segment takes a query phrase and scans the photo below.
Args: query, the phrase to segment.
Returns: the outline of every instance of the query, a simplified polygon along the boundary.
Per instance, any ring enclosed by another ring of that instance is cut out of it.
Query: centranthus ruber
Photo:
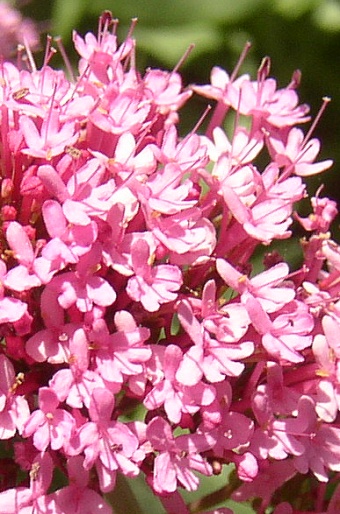
[[[250,45],[246,46],[233,74],[213,67],[210,85],[185,86],[177,69],[137,71],[133,25],[126,40],[120,44],[116,34],[117,21],[106,11],[100,17],[98,34],[72,35],[80,58],[76,80],[49,65],[53,52],[48,38],[45,61],[38,71],[31,55],[16,65],[1,60],[1,138],[0,373],[0,440],[4,462],[0,496],[0,513],[106,513],[125,510],[124,480],[133,488],[137,475],[162,512],[184,514],[195,512],[231,513],[229,499],[248,500],[259,513],[335,512],[339,489],[340,352],[337,337],[340,325],[340,247],[331,237],[331,224],[338,212],[334,201],[321,196],[321,187],[311,199],[311,215],[298,215],[299,201],[307,196],[305,177],[321,173],[332,165],[330,160],[316,161],[321,142],[300,126],[310,121],[309,108],[299,103],[296,72],[287,86],[281,88],[270,74],[270,58],[264,58],[255,80],[247,74],[237,75]],[[195,93],[216,102],[206,134],[199,133],[200,125],[181,137],[181,108]],[[231,474],[220,492],[190,504],[180,492],[200,490],[201,480],[224,473],[226,466]],[[277,239],[293,245],[295,219],[305,232],[300,261],[293,267],[277,249]],[[234,115],[234,130],[225,130],[224,119]],[[131,499],[133,511],[139,512],[138,498]]]

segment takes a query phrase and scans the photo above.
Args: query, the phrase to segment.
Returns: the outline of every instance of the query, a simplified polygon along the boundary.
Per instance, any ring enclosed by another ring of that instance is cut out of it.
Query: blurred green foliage
[[[76,58],[70,41],[73,28],[83,34],[90,30],[96,32],[98,15],[105,9],[111,10],[114,16],[120,19],[119,33],[123,38],[129,29],[132,18],[138,17],[138,23],[134,33],[137,39],[137,56],[140,69],[150,66],[157,66],[169,69],[175,66],[190,44],[194,43],[195,47],[181,68],[185,84],[209,82],[210,69],[214,65],[219,65],[231,72],[246,41],[252,41],[252,49],[242,69],[256,76],[256,70],[263,56],[268,55],[272,58],[272,74],[282,87],[289,82],[293,71],[298,68],[303,72],[300,93],[301,101],[311,105],[311,113],[315,116],[324,96],[330,96],[332,100],[314,134],[322,140],[322,152],[319,158],[332,158],[336,162],[331,170],[310,182],[310,192],[314,193],[321,183],[327,183],[323,194],[340,201],[340,143],[339,113],[340,109],[340,0],[79,0],[32,0],[23,6],[24,14],[38,21],[41,28],[53,36],[61,35],[70,58]],[[141,478],[120,486],[126,491],[131,490],[150,514],[160,514],[163,510]],[[204,110],[205,102],[200,98],[184,109],[184,125],[192,128]],[[220,487],[224,479],[220,478],[204,479],[204,495]],[[121,490],[117,490],[112,496],[113,505],[122,499]],[[254,511],[233,505],[236,514]]]

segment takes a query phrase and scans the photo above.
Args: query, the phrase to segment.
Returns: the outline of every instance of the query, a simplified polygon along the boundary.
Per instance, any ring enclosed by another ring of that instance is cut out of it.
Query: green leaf
[[[67,0],[55,0],[52,16],[52,20],[53,30],[56,34],[61,36],[65,39],[70,39],[73,29],[76,29],[82,18],[86,13],[88,9],[87,0],[73,0],[70,2]]]
[[[219,47],[222,43],[222,37],[219,31],[207,25],[199,24],[194,25],[182,25],[174,27],[158,28],[153,29],[139,26],[136,30],[136,35],[138,43],[138,48],[148,52],[169,67],[174,66],[190,45],[195,43],[195,48],[193,52],[196,58],[199,52],[200,54],[211,51]],[[190,61],[190,55],[185,64]]]
[[[117,473],[117,479],[115,489],[111,492],[105,495],[107,501],[113,508],[115,514],[125,514],[129,513],[138,514],[165,514],[165,512],[160,501],[153,493],[145,481],[144,474],[140,473],[138,477],[132,479],[125,476],[120,473]]]
[[[194,514],[215,508],[224,507],[230,508],[234,514],[254,514],[255,512],[249,505],[231,500],[227,496],[231,483],[230,478],[231,474],[235,468],[233,464],[228,465],[224,465],[222,473],[219,475],[208,477],[197,473],[200,479],[200,485],[197,491],[191,492],[185,490],[181,490],[181,494],[185,502],[189,504]],[[197,508],[199,504],[201,508]],[[226,498],[221,500],[222,497]]]
[[[295,19],[300,17],[310,11],[314,9],[320,2],[320,0],[275,0],[272,4],[273,9],[277,11],[281,15],[290,18]]]
[[[336,1],[332,0],[328,0],[321,4],[320,5],[313,14],[313,19],[316,25],[322,29],[329,32],[336,32],[340,31],[340,4]]]

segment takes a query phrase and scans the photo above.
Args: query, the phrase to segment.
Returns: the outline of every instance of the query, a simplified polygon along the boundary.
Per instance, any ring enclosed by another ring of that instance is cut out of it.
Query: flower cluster
[[[178,491],[179,486],[191,492],[199,487],[199,476],[218,474],[226,463],[234,466],[233,500],[252,500],[260,514],[270,505],[277,514],[305,511],[336,513],[340,495],[339,486],[330,501],[326,485],[337,486],[340,469],[340,284],[340,249],[328,231],[338,209],[333,201],[317,193],[311,200],[311,214],[305,218],[295,213],[295,203],[308,196],[303,178],[330,168],[331,160],[315,162],[321,145],[312,135],[314,124],[306,134],[297,126],[310,120],[308,106],[300,104],[296,90],[300,74],[294,73],[290,85],[280,89],[270,74],[270,60],[264,58],[255,81],[249,76],[213,68],[210,85],[183,87],[179,72],[150,69],[142,75],[135,69],[135,41],[130,35],[118,45],[115,23],[107,12],[100,17],[98,35],[73,33],[74,45],[80,55],[78,79],[68,79],[63,71],[48,66],[53,51],[48,45],[43,66],[38,70],[30,57],[30,69],[1,62],[1,250],[0,329],[2,338],[0,360],[0,438],[10,453],[4,458],[0,513],[111,513],[102,495],[115,489],[117,474],[133,477],[143,473],[149,487],[160,499],[166,511],[186,514],[190,511]],[[205,136],[195,130],[181,138],[178,133],[179,109],[195,93],[217,101]],[[272,242],[291,239],[293,219],[306,231],[300,264],[293,271]],[[289,479],[306,494],[295,499],[283,488]],[[50,489],[54,472],[63,473],[65,486]],[[234,113],[233,129],[225,131],[223,122],[227,113]],[[263,255],[263,267],[252,266]],[[231,509],[223,508],[213,512],[230,513]]]
[[[0,0],[0,54],[2,58],[8,59],[12,59],[16,56],[17,48],[18,48],[19,53],[23,53],[24,45],[30,49],[28,50],[37,50],[39,43],[39,34],[35,23],[30,19],[22,17],[19,11],[12,7],[10,3]],[[21,57],[24,58],[24,53]]]

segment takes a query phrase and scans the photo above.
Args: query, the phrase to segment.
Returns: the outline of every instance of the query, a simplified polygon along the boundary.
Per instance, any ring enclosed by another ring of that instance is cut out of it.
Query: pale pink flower
[[[231,142],[228,138],[224,131],[220,127],[216,127],[213,131],[213,144],[209,139],[207,142],[210,159],[214,162],[218,162],[221,157],[225,156],[228,163],[227,170],[231,170],[235,171],[240,166],[250,163],[255,160],[257,156],[263,148],[263,136],[260,132],[252,135],[242,126],[238,126],[234,132]],[[214,167],[213,176],[220,176],[220,174],[216,172],[216,167]]]
[[[96,388],[106,386],[100,376],[96,372],[89,369],[89,342],[83,329],[77,329],[73,335],[69,342],[69,349],[70,353],[69,360],[69,368],[58,370],[49,382],[49,386],[57,395],[60,402],[66,401],[66,403],[72,407],[81,409],[85,405],[89,407],[92,391]]]
[[[180,288],[182,284],[182,275],[180,269],[176,266],[168,264],[164,264],[152,266],[149,263],[151,257],[149,245],[145,240],[141,239],[134,242],[131,247],[131,253],[132,265],[135,275],[128,280],[126,291],[131,298],[136,301],[140,301],[145,309],[150,312],[154,312],[158,310],[162,304],[174,301],[177,297],[177,292]]]
[[[190,134],[181,140],[179,140],[177,131],[175,125],[169,125],[166,130],[163,136],[161,145],[151,145],[152,150],[158,161],[164,165],[170,163],[174,163],[178,165],[184,173],[187,172],[193,173],[193,171],[202,167],[208,162],[207,149],[209,142],[204,137],[197,134]]]
[[[14,9],[7,1],[0,1],[0,52],[3,58],[6,59],[12,58],[15,54],[18,44],[27,44],[32,51],[37,49],[39,42],[39,36],[34,22],[27,18],[23,18],[18,10]]]
[[[154,463],[154,471],[152,484],[155,491],[159,493],[173,493],[177,488],[177,483],[180,483],[183,487],[189,491],[196,490],[199,484],[198,477],[192,472],[194,470],[208,476],[212,474],[212,468],[204,459],[200,454],[200,452],[210,449],[214,441],[214,438],[204,434],[182,435],[174,438],[171,427],[165,420],[160,417],[155,417],[147,426],[147,436],[153,448],[157,453]]]
[[[289,237],[291,233],[288,229],[292,222],[291,213],[292,215],[292,202],[278,198],[273,198],[265,199],[256,203],[251,207],[245,206],[234,191],[229,187],[223,187],[223,197],[228,207],[235,218],[239,222],[241,226],[238,230],[244,230],[250,236],[268,245],[274,239],[284,239]]]
[[[56,393],[50,388],[42,386],[39,390],[39,403],[40,409],[35,410],[25,424],[23,431],[23,437],[29,437],[33,435],[33,443],[38,450],[44,452],[50,444],[52,450],[57,450],[67,445],[75,426],[75,421],[71,414],[65,410],[58,408],[59,402]]]
[[[301,176],[309,176],[317,174],[329,168],[333,163],[333,161],[329,159],[315,164],[314,161],[320,150],[320,141],[316,137],[305,142],[305,137],[302,130],[295,127],[289,131],[286,142],[282,140],[272,137],[269,138],[269,149],[274,160],[280,167],[284,166],[291,173]]]
[[[75,131],[75,126],[74,122],[69,121],[63,124],[60,123],[60,113],[52,108],[51,110],[42,121],[41,127],[37,126],[35,122],[31,118],[24,116],[20,116],[20,126],[26,145],[20,152],[34,157],[43,158],[49,161],[54,157],[60,155],[64,150],[66,146],[71,146],[76,142],[78,135]]]
[[[273,267],[258,274],[251,278],[241,274],[235,267],[223,259],[217,259],[216,263],[216,267],[219,274],[223,279],[227,285],[239,293],[241,297],[241,301],[247,298],[246,292],[257,298],[264,310],[268,313],[276,312],[295,298],[295,290],[286,283],[285,285],[285,280],[288,276],[289,272],[289,268],[287,264],[282,262]]]
[[[191,86],[193,90],[200,95],[220,101],[229,106],[231,102],[229,95],[231,90],[232,84],[236,86],[240,87],[243,81],[249,81],[249,75],[247,74],[243,75],[237,79],[233,83],[230,79],[230,76],[225,70],[217,66],[213,66],[212,70],[210,75],[211,85],[196,86]]]
[[[158,111],[163,115],[165,115],[172,111],[176,112],[191,96],[192,92],[189,90],[182,92],[182,81],[181,77],[178,73],[172,72],[171,73],[157,69],[151,69],[146,72],[143,78],[145,90],[145,95],[147,99],[152,101],[156,106]]]
[[[323,334],[317,334],[314,338],[312,348],[315,359],[318,366],[317,375],[319,378],[315,396],[316,406],[316,411],[319,417],[327,422],[331,422],[335,420],[340,407],[340,349],[338,336],[339,332],[339,317],[326,315],[322,319],[322,324]]]
[[[222,381],[227,376],[237,376],[241,374],[244,368],[244,364],[240,361],[253,353],[254,347],[253,343],[249,341],[240,342],[236,341],[224,343],[210,337],[209,333],[194,315],[191,306],[187,300],[182,300],[179,304],[177,309],[180,322],[194,344],[184,355],[176,374],[176,379],[184,385],[195,385],[205,376],[208,381],[213,383]]]
[[[182,358],[182,352],[178,346],[170,345],[165,348],[162,360],[163,366],[164,379],[158,382],[145,397],[143,403],[149,411],[159,408],[162,404],[170,422],[176,423],[180,422],[182,413],[186,413],[193,414],[211,404],[215,398],[215,389],[210,385],[200,382],[191,387],[180,384],[176,379],[176,373]]]
[[[6,276],[6,266],[4,262],[0,260],[0,323],[16,322],[22,318],[27,312],[27,304],[15,298],[7,297],[4,294],[4,288],[2,284]]]
[[[150,209],[160,213],[170,215],[192,207],[198,202],[194,199],[192,200],[188,199],[189,194],[193,185],[189,179],[183,179],[183,172],[181,168],[175,164],[169,163],[162,170],[158,170],[155,174],[151,175],[145,185],[140,187],[139,191],[145,198]]]
[[[128,90],[118,95],[115,95],[104,99],[101,106],[90,114],[90,122],[97,128],[106,133],[119,136],[125,132],[129,131],[134,135],[146,128],[150,123],[147,119],[150,109],[150,105],[146,102],[141,102],[141,98],[139,98],[135,91]],[[98,149],[93,147],[94,150]]]
[[[148,222],[154,236],[170,253],[170,261],[175,264],[182,265],[190,265],[201,264],[207,261],[212,253],[216,245],[216,231],[214,225],[206,218],[202,217],[202,213],[200,209],[194,207],[181,212],[164,217],[152,217],[152,210],[148,216]]]
[[[288,87],[281,89],[277,89],[276,79],[260,77],[257,81],[243,80],[238,83],[234,82],[229,92],[230,102],[234,109],[240,113],[246,115],[252,115],[257,126],[262,123],[265,126],[272,126],[280,128],[305,122],[309,120],[308,114],[309,110],[308,105],[298,105],[299,100],[296,91],[292,88]]]
[[[91,310],[94,305],[105,307],[113,304],[116,299],[116,294],[113,288],[108,281],[99,276],[94,274],[99,263],[100,257],[100,250],[98,246],[93,246],[91,251],[80,257],[76,266],[76,271],[70,271],[54,277],[48,285],[48,289],[56,295],[59,305],[64,309],[69,309],[74,303],[81,312],[87,312]]]
[[[35,259],[35,254],[30,240],[23,227],[18,222],[14,221],[9,224],[6,232],[6,236],[9,246],[14,253],[15,257],[20,264],[8,271],[4,279],[5,286],[16,291],[22,291],[29,290],[33,287],[37,287],[41,285],[41,281],[37,274],[38,265],[39,261]]]
[[[89,478],[89,471],[84,468],[83,464],[84,458],[81,456],[74,456],[67,460],[67,465],[69,485],[57,490],[48,497],[55,502],[55,514],[112,514],[112,509],[95,490],[88,487]]]
[[[114,320],[117,331],[110,335],[104,320],[100,319],[93,323],[93,327],[90,336],[95,345],[96,350],[95,357],[97,371],[106,382],[122,384],[125,377],[127,377],[140,374],[143,370],[143,363],[148,361],[152,354],[150,346],[143,344],[150,336],[149,328],[137,326],[136,322],[131,314],[126,311],[117,311],[114,316]]]
[[[262,337],[262,345],[269,354],[281,363],[288,362],[302,362],[304,359],[300,351],[310,346],[312,342],[312,337],[311,333],[314,323],[312,316],[309,314],[308,309],[304,304],[294,301],[283,308],[274,320],[265,312],[259,300],[255,298],[251,295],[247,295],[244,302],[246,308],[249,316],[255,329]]]
[[[124,423],[111,420],[111,415],[114,405],[114,397],[112,393],[104,388],[97,388],[93,390],[89,408],[89,413],[91,420],[82,425],[77,432],[76,436],[70,441],[70,448],[67,450],[72,453],[77,454],[83,451],[85,456],[84,465],[85,469],[89,470],[97,460],[100,467],[105,467],[114,477],[117,470],[121,470],[124,475],[131,476],[137,476],[139,472],[139,468],[133,461],[133,456],[139,445],[138,439]]]
[[[301,217],[297,214],[295,215],[298,220],[306,231],[311,231],[328,232],[330,225],[338,213],[336,202],[326,197],[324,198],[320,198],[317,196],[311,198],[311,202],[313,210],[313,212],[306,218]]]
[[[339,444],[340,440],[340,428],[329,424],[320,424],[315,411],[315,404],[311,398],[306,396],[302,396],[299,402],[299,407],[300,427],[297,429],[301,435],[299,439],[304,446],[304,451],[301,455],[294,457],[294,467],[301,473],[306,473],[310,469],[317,479],[322,482],[327,482],[329,478],[327,470],[340,471],[340,448]]]

